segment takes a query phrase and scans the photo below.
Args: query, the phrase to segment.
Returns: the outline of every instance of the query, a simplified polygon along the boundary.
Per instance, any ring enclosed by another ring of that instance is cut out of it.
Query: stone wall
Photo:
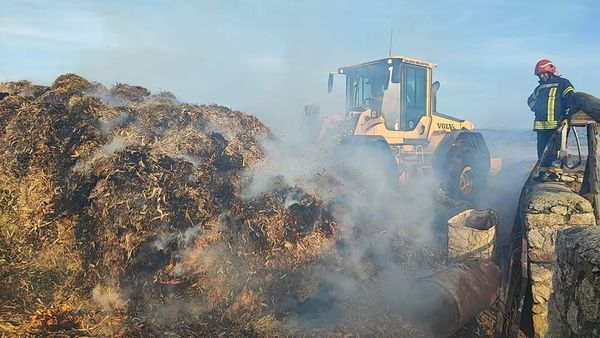
[[[557,262],[553,277],[555,288],[550,301],[551,316],[550,325],[550,331],[553,337],[600,337],[600,227],[588,227],[563,230],[559,232],[556,245]]]
[[[533,301],[532,312],[535,337],[544,337],[548,331],[548,305],[553,289],[553,273],[556,260],[555,245],[557,232],[574,227],[588,227],[596,224],[591,204],[584,198],[574,193],[562,183],[548,182],[544,183],[533,183],[529,188],[523,217],[527,231],[529,274]]]

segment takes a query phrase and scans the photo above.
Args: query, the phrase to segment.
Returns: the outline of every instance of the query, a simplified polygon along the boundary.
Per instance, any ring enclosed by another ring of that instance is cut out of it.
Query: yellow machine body
[[[390,148],[400,168],[400,181],[406,181],[411,173],[431,168],[440,172],[451,157],[458,153],[455,146],[470,147],[475,155],[468,155],[469,159],[456,160],[459,173],[454,173],[449,181],[457,181],[475,165],[466,163],[476,161],[486,163],[477,165],[477,175],[481,175],[499,170],[501,165],[499,159],[491,159],[487,148],[481,134],[473,132],[475,128],[472,122],[439,113],[436,108],[436,99],[439,82],[432,82],[432,70],[436,65],[430,62],[403,56],[391,56],[387,58],[340,68],[329,75],[329,92],[332,90],[334,76],[345,75],[346,85],[346,114],[332,115],[325,119],[319,137],[324,137],[330,127],[344,121],[351,121],[350,130],[352,136],[383,138]],[[439,158],[436,165],[431,164],[437,160],[433,157]],[[439,150],[441,143],[443,149]]]

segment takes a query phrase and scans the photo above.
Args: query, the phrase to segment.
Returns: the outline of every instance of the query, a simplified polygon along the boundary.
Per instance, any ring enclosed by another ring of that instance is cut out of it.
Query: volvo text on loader
[[[344,125],[348,135],[342,139],[342,143],[362,144],[388,153],[395,161],[393,170],[396,182],[405,183],[413,179],[415,175],[433,172],[444,190],[452,197],[462,199],[472,199],[483,189],[489,172],[500,169],[500,159],[491,159],[486,143],[481,134],[473,131],[475,126],[469,121],[442,114],[436,111],[436,93],[439,88],[439,82],[432,82],[433,63],[402,56],[391,56],[387,58],[351,66],[341,67],[337,72],[329,74],[328,91],[332,92],[334,75],[345,75],[346,87],[346,114],[328,116],[324,121],[319,137],[323,138],[332,130],[341,130],[333,126]]]

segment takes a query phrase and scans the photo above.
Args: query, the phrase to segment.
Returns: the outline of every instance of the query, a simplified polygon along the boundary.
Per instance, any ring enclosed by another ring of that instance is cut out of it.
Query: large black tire
[[[347,167],[342,170],[348,178],[361,180],[360,176],[366,175],[377,176],[376,180],[386,185],[391,188],[397,188],[399,185],[399,169],[395,158],[388,144],[383,137],[375,136],[349,136],[342,139],[340,145],[336,148],[335,156],[338,160],[342,160],[344,166],[351,166]],[[373,182],[373,176],[368,181]]]
[[[477,157],[473,148],[469,147],[452,147],[448,154],[448,176],[446,180],[445,189],[451,197],[468,200],[472,200],[481,193],[484,188],[486,181],[487,174],[479,163]]]
[[[466,200],[472,200],[478,197],[485,189],[490,168],[490,159],[489,152],[480,133],[464,132],[457,135],[450,144],[447,144],[447,149],[440,149],[436,156],[438,160],[434,164],[436,173],[440,182],[442,188],[451,198]]]

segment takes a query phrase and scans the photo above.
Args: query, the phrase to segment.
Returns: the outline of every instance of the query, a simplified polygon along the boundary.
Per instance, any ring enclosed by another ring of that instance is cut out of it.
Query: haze
[[[215,103],[254,114],[272,126],[288,125],[301,113],[303,104],[318,103],[324,113],[343,110],[339,80],[333,95],[326,95],[327,73],[341,66],[387,57],[391,27],[394,31],[392,53],[429,60],[440,65],[434,71],[434,78],[442,83],[437,104],[440,112],[472,120],[477,127],[530,129],[533,117],[524,101],[537,83],[532,73],[535,62],[542,57],[552,58],[563,75],[570,79],[578,90],[598,95],[600,88],[593,75],[600,66],[600,45],[590,41],[597,41],[599,6],[593,1],[449,1],[430,3],[407,1],[206,1],[28,1],[0,0],[0,81],[24,79],[49,84],[61,73],[73,72],[108,85],[120,82],[141,85],[155,91],[163,89],[174,92],[180,100],[199,103]]]

